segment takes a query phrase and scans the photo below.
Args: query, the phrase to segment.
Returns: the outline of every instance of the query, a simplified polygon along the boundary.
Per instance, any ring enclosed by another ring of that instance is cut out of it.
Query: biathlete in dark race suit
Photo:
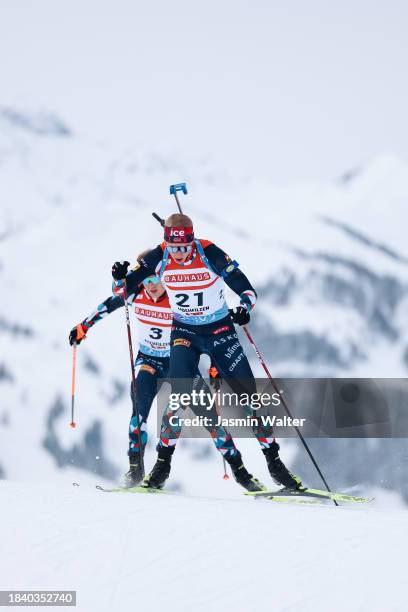
[[[256,292],[236,261],[232,260],[223,250],[210,241],[195,238],[191,218],[182,214],[173,214],[165,222],[164,241],[142,258],[137,266],[127,274],[127,267],[120,262],[113,264],[114,293],[119,295],[126,279],[128,293],[134,292],[142,281],[153,274],[158,276],[166,290],[173,315],[173,324],[171,330],[169,376],[172,380],[172,393],[190,393],[201,354],[208,354],[222,377],[227,380],[235,393],[256,393],[255,379],[236,332],[234,324],[245,325],[250,321],[250,313],[256,302]],[[270,474],[275,482],[289,488],[297,488],[301,486],[300,478],[290,473],[279,457],[279,446],[274,437],[272,427],[262,425],[259,419],[253,427],[253,432],[259,443],[266,460]],[[163,486],[170,473],[172,456],[180,430],[176,427],[172,433],[164,414],[161,437],[157,447],[158,458],[151,472],[145,477],[144,486],[158,488]],[[264,487],[247,472],[243,465],[240,453],[234,449],[224,455],[231,467],[237,481],[250,490]],[[225,283],[240,297],[240,306],[229,310],[224,296]],[[252,416],[257,415],[249,406]]]
[[[140,460],[137,410],[140,417],[142,450],[143,454],[147,441],[147,421],[152,404],[157,392],[157,382],[169,376],[170,337],[173,317],[168,297],[165,289],[158,276],[150,275],[128,295],[129,306],[133,308],[136,316],[139,345],[139,350],[134,364],[139,368],[136,379],[136,395],[129,424],[129,445],[128,450],[129,470],[125,476],[125,486],[131,487],[139,485],[143,477],[142,468]],[[85,338],[88,331],[94,324],[124,305],[124,298],[118,295],[107,298],[94,312],[71,330],[69,337],[70,344],[79,343]],[[223,456],[233,454],[239,455],[231,435],[224,427],[215,425],[218,415],[214,409],[207,413],[209,425],[206,427],[217,449]],[[210,392],[196,366],[193,377],[194,390]],[[252,490],[259,490],[260,484],[251,476]],[[203,413],[192,406],[197,415]]]

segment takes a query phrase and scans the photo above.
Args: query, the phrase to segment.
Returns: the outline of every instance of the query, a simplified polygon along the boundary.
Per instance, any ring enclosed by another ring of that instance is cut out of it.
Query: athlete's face
[[[181,264],[188,260],[191,255],[191,252],[193,247],[193,243],[184,244],[180,245],[180,244],[167,243],[169,251],[171,257],[176,263]],[[182,252],[181,248],[186,248],[186,252]],[[177,249],[174,253],[173,251],[176,247]]]
[[[161,297],[165,293],[165,289],[162,283],[160,282],[157,283],[149,282],[145,285],[145,288],[147,292],[153,299],[157,299]]]

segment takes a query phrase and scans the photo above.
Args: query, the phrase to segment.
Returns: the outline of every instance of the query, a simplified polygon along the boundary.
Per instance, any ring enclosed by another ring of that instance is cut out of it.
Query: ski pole
[[[132,342],[130,322],[128,302],[127,301],[128,297],[127,293],[126,280],[125,281],[123,291],[123,295],[125,310],[128,342],[131,368],[131,379],[132,391],[131,395],[132,399],[133,413],[135,414],[137,422],[137,431],[139,446],[139,452],[142,476],[143,480],[145,473],[144,462],[142,445],[141,426],[140,418],[136,402],[136,381],[134,359],[133,346]]]
[[[180,184],[175,184],[170,186],[170,195],[174,195],[180,214],[184,214],[183,213],[177,192],[182,191],[185,195],[188,193],[187,190],[186,183],[178,183]]]
[[[249,331],[246,326],[243,326],[244,331],[257,356],[273,387],[278,394],[281,402],[286,412],[291,419],[293,419],[292,415],[284,399],[281,394],[275,381],[271,375],[262,356]],[[332,492],[315,459],[308,445],[298,427],[294,426],[295,429],[305,449],[318,473],[328,492],[332,494]],[[333,500],[334,504],[338,506],[337,500]]]
[[[224,480],[228,480],[229,478],[229,476],[227,472],[227,464],[225,459],[223,456],[223,467],[224,471],[223,478]]]
[[[224,480],[228,480],[230,478],[228,474],[227,468],[227,464],[226,460],[224,456],[222,456],[223,465],[223,469],[224,473],[223,474],[223,478]],[[219,406],[216,396],[216,392],[215,395],[216,400],[215,402],[217,415],[220,416],[221,412]]]
[[[221,414],[221,411],[218,400],[217,394],[221,387],[220,379],[217,377],[218,371],[214,364],[210,366],[209,373],[210,379],[213,379],[214,393],[215,408],[218,418]],[[229,476],[227,470],[227,463],[224,456],[222,458],[223,464],[223,468],[224,472],[223,477],[224,480],[228,480]]]
[[[76,363],[77,345],[77,341],[81,341],[82,339],[86,339],[86,335],[81,324],[76,325],[76,336],[77,340],[73,342],[73,351],[72,374],[72,378],[71,401],[71,420],[70,425],[73,429],[77,425],[74,419],[75,390],[76,382]]]
[[[73,347],[73,353],[72,372],[72,376],[71,405],[71,418],[70,427],[74,428],[76,427],[76,423],[74,419],[74,413],[75,395],[76,373],[76,362],[77,344],[78,343],[74,342]]]

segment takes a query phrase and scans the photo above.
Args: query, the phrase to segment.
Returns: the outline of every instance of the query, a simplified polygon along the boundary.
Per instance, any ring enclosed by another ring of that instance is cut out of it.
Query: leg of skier
[[[244,352],[236,331],[232,332],[229,330],[222,334],[208,337],[208,348],[212,356],[222,378],[228,379],[228,383],[236,394],[245,393],[251,394],[256,393],[256,383],[248,360]],[[254,434],[260,445],[266,460],[270,474],[275,482],[289,488],[298,488],[301,484],[301,479],[290,472],[279,457],[279,445],[275,439],[272,426],[264,426],[259,418],[253,428]],[[257,416],[256,412],[249,405],[246,410],[253,417]]]
[[[204,416],[208,419],[209,424],[205,426],[211,437],[217,450],[224,456],[238,453],[231,435],[223,426],[217,426],[218,415],[214,409],[208,410],[203,406],[192,406],[190,407],[196,416]],[[174,410],[168,405],[163,415],[161,426],[160,437],[158,445],[158,450],[166,448],[174,449],[182,430],[180,419],[184,412],[183,408]],[[209,393],[209,389],[200,376],[200,388]],[[193,385],[195,390],[199,390],[199,388]]]
[[[217,424],[219,415],[215,407],[208,409],[206,405],[200,405],[192,409],[197,416],[206,416],[209,424],[205,426],[213,441],[216,448],[230,466],[236,482],[249,491],[262,491],[266,488],[258,479],[248,472],[243,463],[241,452],[236,447],[233,438],[226,428]],[[211,390],[200,375],[200,380],[195,381],[194,387],[198,392],[201,388],[205,392],[207,397],[211,394]]]
[[[168,363],[168,359],[157,359],[139,354],[136,360],[136,365],[140,366],[136,379],[136,395],[135,402],[131,402],[134,407],[129,424],[129,447],[128,451],[129,461],[129,470],[125,476],[125,485],[129,487],[137,486],[141,481],[143,477],[140,461],[139,446],[139,438],[137,425],[138,421],[135,409],[137,409],[141,424],[141,434],[142,452],[143,454],[147,443],[147,421],[152,403],[157,392],[157,381],[167,369]],[[133,393],[132,384],[131,386],[131,394]]]
[[[171,410],[168,406],[163,417],[162,422],[160,439],[157,446],[157,450],[158,454],[156,462],[151,471],[145,478],[143,482],[144,486],[151,488],[162,488],[170,473],[172,456],[174,452],[176,443],[180,436],[182,427],[178,422],[182,412],[180,408],[177,411]],[[191,340],[179,338],[174,341],[172,337],[170,363],[168,376],[172,381],[172,394],[191,393],[194,376],[198,370],[198,366],[200,355],[199,351],[193,346]],[[174,368],[177,363],[177,369]]]
[[[172,378],[172,393],[191,393],[194,384],[198,385],[197,378],[202,379],[198,371],[198,364],[201,352],[200,336],[196,337],[190,332],[182,333],[181,329],[176,326],[172,334],[169,378]],[[157,448],[158,456],[156,463],[149,475],[145,477],[144,482],[145,486],[157,488],[161,488],[169,475],[171,466],[171,459],[182,430],[179,420],[183,411],[180,407],[176,412],[168,407],[163,415],[160,438]],[[216,447],[230,465],[237,482],[250,491],[258,491],[266,488],[253,475],[248,472],[243,464],[241,454],[235,446],[231,436],[224,427],[212,427],[211,425],[207,428]],[[217,415],[215,411],[207,411],[206,416],[217,422]],[[194,409],[197,415],[198,409]]]

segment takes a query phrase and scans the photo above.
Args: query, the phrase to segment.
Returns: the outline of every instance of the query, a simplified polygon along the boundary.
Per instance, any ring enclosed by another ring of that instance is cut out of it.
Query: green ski
[[[316,499],[318,498],[309,499],[311,498],[292,496],[273,496],[269,495],[264,497],[269,501],[284,503],[303,505],[318,505],[322,506],[326,500],[322,498]]]
[[[96,488],[101,491],[106,492],[134,493],[159,494],[164,494],[168,495],[174,494],[172,491],[142,487],[141,486],[128,488],[124,487],[109,488],[105,488],[97,484]],[[293,503],[303,505],[321,505],[321,499],[307,499],[294,496],[290,497],[279,496],[277,497],[270,497],[270,491],[268,499],[275,502],[288,503]]]
[[[171,491],[164,490],[139,486],[135,487],[124,487],[106,488],[99,485],[95,485],[97,489],[104,492],[123,492],[127,493],[162,494],[171,494]]]
[[[296,490],[282,488],[274,491],[244,492],[244,494],[255,498],[262,497],[269,499],[292,498],[314,498],[324,500],[331,500],[348,502],[367,503],[371,502],[374,498],[368,498],[348,495],[336,492],[332,492],[316,489],[311,489],[307,488]]]

